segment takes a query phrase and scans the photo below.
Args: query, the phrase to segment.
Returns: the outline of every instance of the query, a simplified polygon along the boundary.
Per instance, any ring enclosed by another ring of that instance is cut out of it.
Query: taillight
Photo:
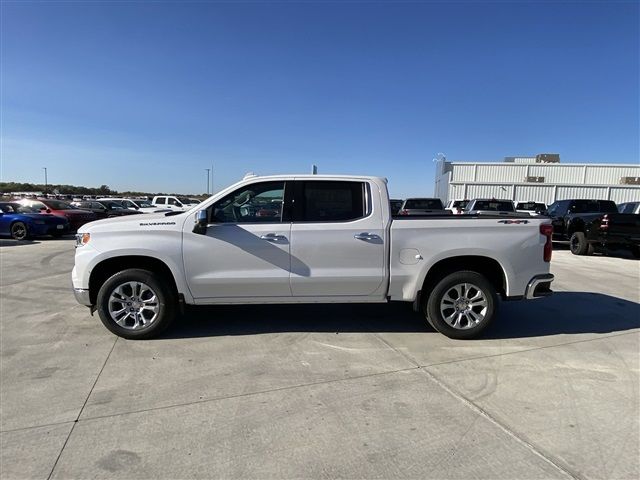
[[[553,249],[552,242],[553,226],[550,224],[541,224],[540,227],[540,233],[546,237],[546,240],[543,251],[543,256],[544,262],[550,262],[552,257],[552,251]]]
[[[602,230],[607,230],[609,227],[609,219],[608,214],[605,214],[602,219],[599,228]]]

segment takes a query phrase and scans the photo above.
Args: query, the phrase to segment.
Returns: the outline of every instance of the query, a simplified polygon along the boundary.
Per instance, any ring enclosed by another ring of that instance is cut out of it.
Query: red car
[[[35,200],[29,199],[22,199],[18,203],[32,207],[44,212],[64,217],[68,220],[70,232],[76,231],[81,226],[89,222],[97,220],[97,215],[91,211],[79,209],[64,201],[48,199],[39,199]]]

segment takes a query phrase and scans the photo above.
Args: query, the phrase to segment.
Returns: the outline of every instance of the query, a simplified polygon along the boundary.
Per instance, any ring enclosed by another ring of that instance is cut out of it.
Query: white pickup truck
[[[479,335],[495,316],[499,299],[529,299],[550,295],[553,276],[549,273],[552,228],[548,219],[457,216],[392,218],[386,179],[364,176],[291,175],[262,177],[252,176],[224,190],[189,211],[101,220],[84,225],[78,232],[72,282],[77,301],[97,311],[103,324],[115,334],[132,340],[155,337],[171,323],[182,305],[292,303],[411,302],[436,330],[452,338],[465,339]]]

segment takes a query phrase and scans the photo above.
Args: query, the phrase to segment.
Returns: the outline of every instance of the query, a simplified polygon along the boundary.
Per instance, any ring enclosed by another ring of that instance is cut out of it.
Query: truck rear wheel
[[[583,232],[575,232],[571,235],[570,242],[570,249],[572,254],[577,255],[586,255],[590,253],[589,245]]]
[[[101,287],[97,296],[97,309],[100,318],[105,327],[118,336],[129,339],[147,339],[157,336],[168,327],[173,320],[175,315],[176,298],[174,292],[151,271],[140,269],[127,269],[112,275]]]
[[[425,305],[425,314],[428,321],[437,331],[452,339],[469,339],[474,338],[484,331],[493,319],[497,310],[497,294],[496,289],[488,279],[479,273],[471,271],[462,271],[448,274],[437,283],[428,298]]]

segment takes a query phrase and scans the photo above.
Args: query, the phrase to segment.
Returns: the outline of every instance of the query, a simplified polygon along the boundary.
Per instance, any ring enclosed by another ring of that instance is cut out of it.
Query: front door
[[[290,265],[290,222],[283,222],[283,209],[285,181],[268,181],[246,185],[231,193],[208,208],[209,224],[205,233],[192,233],[193,225],[187,222],[184,233],[184,261],[187,281],[193,297],[202,301],[230,298],[291,297],[291,290],[289,285]]]

